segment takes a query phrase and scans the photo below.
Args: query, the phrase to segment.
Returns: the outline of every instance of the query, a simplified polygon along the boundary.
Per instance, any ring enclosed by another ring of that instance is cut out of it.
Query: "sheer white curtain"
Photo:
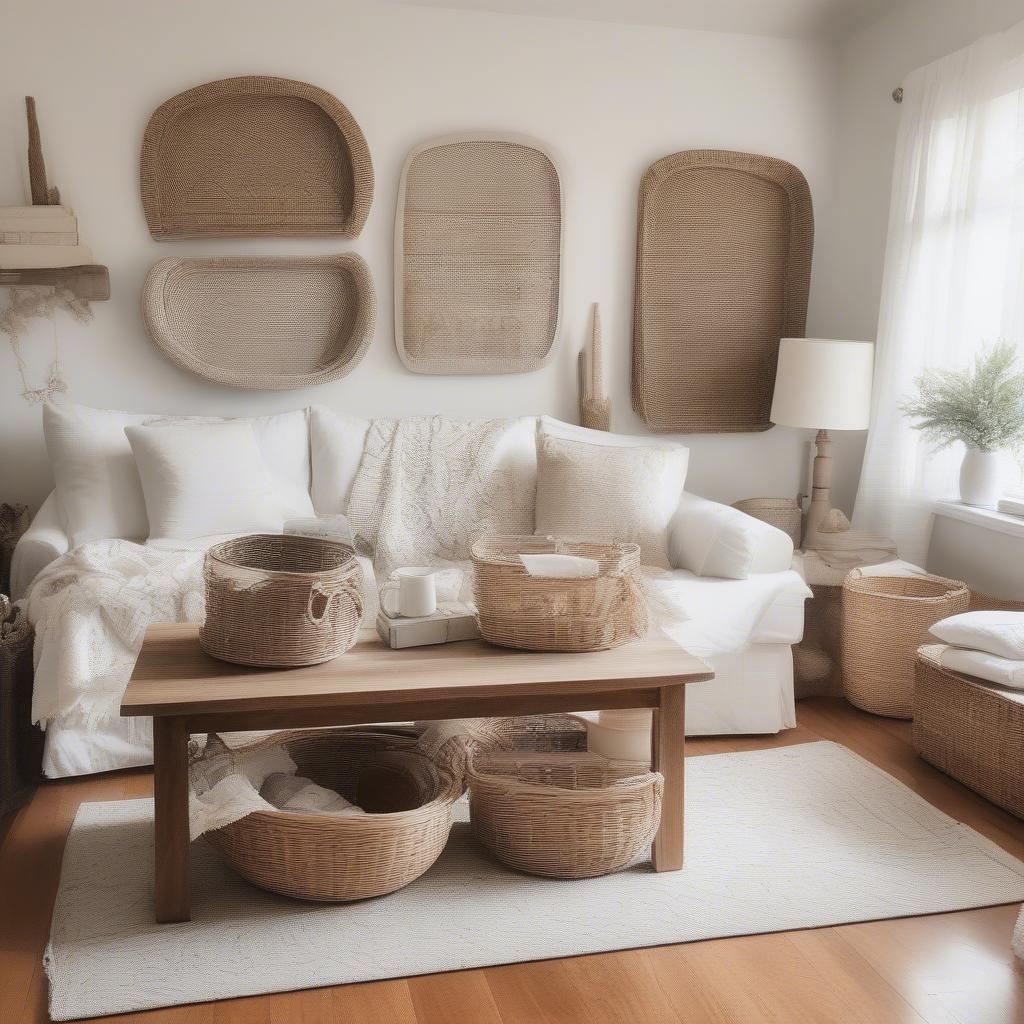
[[[903,557],[923,566],[930,534],[932,501],[956,496],[962,446],[939,453],[932,451],[899,410],[925,367],[965,367],[982,346],[1004,338],[1024,348],[1024,26],[1023,22],[1008,32],[987,38],[911,74],[906,80],[895,163],[877,347],[872,417],[854,515],[855,527],[894,538]]]

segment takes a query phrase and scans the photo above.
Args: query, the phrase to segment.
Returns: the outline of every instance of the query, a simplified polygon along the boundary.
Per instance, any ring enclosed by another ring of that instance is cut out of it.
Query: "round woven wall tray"
[[[268,76],[245,76],[207,83],[176,95],[157,108],[146,127],[141,157],[141,194],[148,226],[155,239],[273,236],[358,236],[370,210],[374,181],[369,151],[360,127],[346,107],[333,95],[307,83]]]
[[[551,354],[559,331],[563,208],[561,185],[555,163],[542,144],[522,136],[503,134],[466,134],[436,138],[411,150],[401,176],[395,231],[395,318],[397,347],[404,364],[414,372],[437,374],[525,372],[544,366]]]
[[[632,397],[635,411],[652,430],[688,433],[768,430],[780,338],[804,334],[813,241],[813,213],[807,181],[794,165],[775,158],[727,151],[695,150],[673,154],[654,163],[643,176],[640,189],[635,284]]]
[[[222,384],[246,389],[279,390],[325,383],[348,374],[361,359],[372,338],[375,321],[375,296],[368,268],[360,256],[351,253],[331,256],[171,258],[156,263],[147,277],[143,297],[144,319],[151,338],[169,358],[186,370]]]

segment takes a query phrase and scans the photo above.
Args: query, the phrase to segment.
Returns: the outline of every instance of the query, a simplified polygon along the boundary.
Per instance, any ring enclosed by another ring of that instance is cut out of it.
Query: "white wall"
[[[902,4],[889,15],[846,40],[839,52],[836,174],[833,187],[834,201],[821,211],[816,251],[815,306],[818,316],[828,323],[835,337],[871,340],[876,336],[895,147],[900,109],[890,95],[911,71],[1024,18],[1024,0],[919,0]],[[833,497],[840,507],[852,508],[866,434],[836,434],[836,459],[839,477]]]
[[[576,355],[585,338],[591,301],[602,302],[612,384],[613,430],[644,432],[629,406],[629,361],[636,192],[642,172],[652,161],[677,149],[710,146],[775,155],[799,165],[810,183],[819,218],[828,206],[835,124],[835,59],[831,49],[808,42],[327,0],[179,0],[145,4],[132,0],[4,0],[0,18],[0,203],[26,203],[23,95],[36,96],[50,177],[79,215],[83,240],[111,270],[113,301],[95,304],[95,323],[82,329],[61,314],[58,325],[72,401],[133,410],[242,414],[296,408],[316,401],[361,414],[442,413],[469,416],[546,412],[576,419]],[[370,221],[353,247],[365,256],[375,277],[381,308],[376,338],[362,364],[347,378],[319,388],[264,394],[227,389],[189,375],[163,358],[144,333],[139,293],[148,267],[157,259],[174,254],[326,252],[345,247],[324,240],[152,242],[138,200],[138,154],[146,120],[161,101],[200,82],[246,73],[263,73],[307,80],[336,94],[360,121],[373,156],[378,181]],[[469,378],[413,375],[401,367],[393,341],[391,242],[397,181],[403,159],[412,144],[441,133],[479,129],[518,131],[539,137],[559,154],[567,207],[563,332],[553,364],[536,374]],[[691,486],[721,500],[797,493],[804,466],[806,435],[784,427],[761,434],[693,438]],[[0,500],[40,501],[49,486],[38,408],[24,404],[9,347],[0,338]],[[828,334],[834,326],[814,280],[808,330]],[[24,346],[34,362],[50,349],[49,327],[39,324]]]

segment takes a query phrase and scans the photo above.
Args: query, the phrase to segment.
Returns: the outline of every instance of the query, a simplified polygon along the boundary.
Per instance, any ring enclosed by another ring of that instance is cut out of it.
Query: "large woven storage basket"
[[[384,895],[409,884],[429,868],[444,849],[452,824],[452,806],[462,792],[453,779],[415,749],[416,737],[384,732],[338,729],[312,733],[290,733],[283,738],[284,747],[297,765],[298,775],[337,792],[371,814],[345,817],[277,811],[253,813],[223,828],[207,833],[206,837],[234,870],[251,882],[266,889],[307,900],[342,902]]]
[[[530,536],[487,536],[473,545],[474,589],[480,637],[496,645],[529,650],[554,651],[591,651],[613,648],[646,635],[648,626],[647,606],[639,579],[640,551],[638,544],[611,544],[561,538]],[[596,577],[580,579],[551,578],[529,575],[519,556],[540,553],[556,553],[595,559],[599,566]]]
[[[932,575],[898,576],[869,575],[856,568],[844,579],[842,603],[842,671],[844,692],[850,703],[871,713],[898,718],[912,718],[914,713],[914,675],[917,648],[929,640],[928,630],[936,621],[969,609],[970,591],[962,582]]]
[[[926,645],[919,649],[916,665],[914,744],[922,758],[986,798],[1020,818],[1024,818],[1024,692],[1000,688],[942,668],[939,662],[942,646]]]
[[[207,553],[204,564],[207,615],[199,635],[201,647],[208,653],[223,660],[244,665],[289,667],[320,663],[335,658],[354,645],[363,610],[362,573],[350,546],[326,540],[289,535],[248,535],[213,546]]]
[[[624,869],[649,847],[660,824],[664,779],[642,763],[614,761],[586,752],[533,753],[511,752],[475,754],[468,774],[472,825],[480,843],[504,864],[527,873],[556,878],[587,878]]]

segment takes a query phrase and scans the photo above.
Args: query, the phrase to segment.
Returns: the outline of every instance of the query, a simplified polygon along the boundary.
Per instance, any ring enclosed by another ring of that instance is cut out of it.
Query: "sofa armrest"
[[[669,526],[668,547],[670,561],[673,567],[687,570],[700,576],[734,579],[745,579],[754,574],[781,572],[790,569],[793,555],[793,542],[786,533],[737,509],[684,492],[677,510]]]
[[[11,571],[11,597],[15,600],[22,598],[33,580],[46,566],[69,550],[70,542],[62,522],[60,509],[55,492],[51,492],[34,517],[28,529],[18,541],[12,554]]]

